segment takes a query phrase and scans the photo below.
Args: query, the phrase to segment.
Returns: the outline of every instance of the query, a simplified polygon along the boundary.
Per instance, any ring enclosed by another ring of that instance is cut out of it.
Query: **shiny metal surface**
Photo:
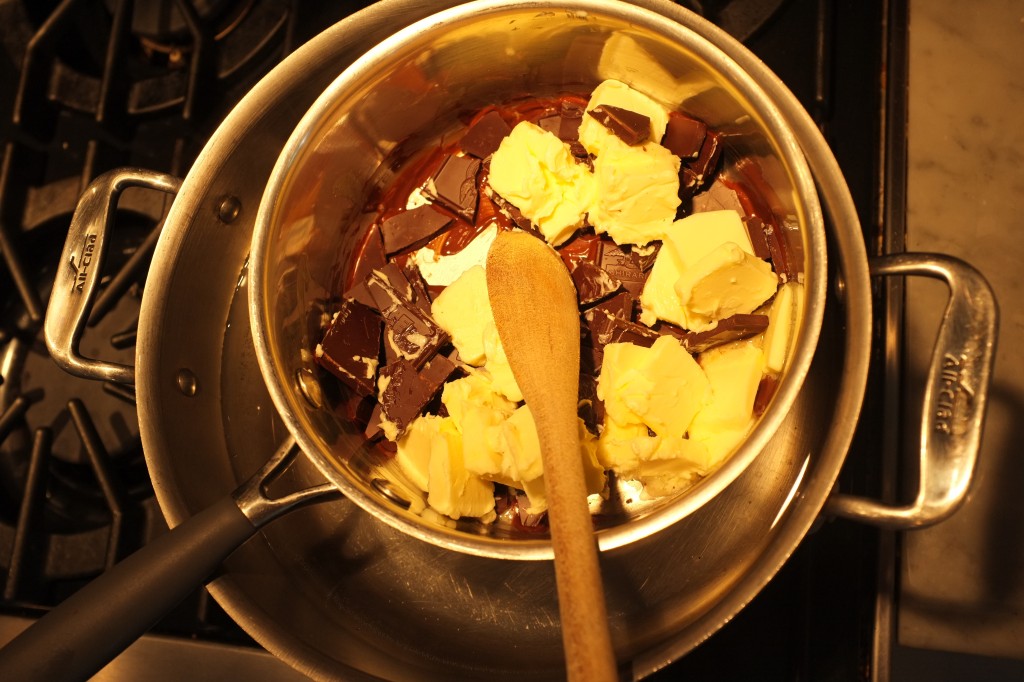
[[[799,228],[805,262],[803,320],[776,396],[741,448],[715,471],[685,493],[648,501],[623,482],[618,493],[591,506],[603,522],[597,542],[604,551],[636,542],[693,513],[726,488],[759,455],[795,399],[817,343],[825,292],[825,234],[813,181],[794,138],[770,98],[755,80],[701,34],[710,24],[695,17],[693,30],[650,10],[623,3],[582,0],[575,2],[481,0],[448,9],[393,35],[352,64],[320,96],[290,137],[270,178],[257,216],[250,263],[250,311],[257,357],[278,412],[308,457],[349,498],[388,524],[441,547],[502,559],[551,559],[551,542],[532,533],[469,520],[439,523],[434,517],[418,514],[427,497],[406,481],[394,460],[364,446],[362,430],[326,405],[310,405],[295,378],[322,375],[313,358],[324,316],[332,312],[348,262],[375,216],[371,197],[388,186],[404,162],[484,106],[569,91],[585,95],[604,79],[620,79],[673,108],[695,114],[728,136],[727,165],[746,158],[758,164],[793,229]],[[384,479],[423,499],[411,506],[393,503],[369,482]]]
[[[344,66],[397,29],[437,9],[438,5],[394,0],[361,12],[312,41],[263,80],[226,119],[192,170],[172,208],[148,280],[139,334],[136,374],[142,434],[158,500],[173,525],[227,493],[260,468],[286,432],[261,377],[248,321],[248,256],[257,205],[275,159],[298,120]],[[232,617],[273,653],[313,679],[473,680],[514,674],[533,679],[558,679],[563,673],[552,567],[548,561],[512,562],[454,552],[411,538],[344,499],[302,509],[274,523],[234,554],[209,589]],[[639,1],[682,25],[693,24],[767,90],[806,154],[835,227],[829,236],[830,259],[845,279],[844,298],[826,305],[818,350],[773,437],[726,489],[668,529],[602,554],[614,646],[627,676],[640,678],[678,658],[715,632],[768,582],[814,522],[843,462],[860,406],[870,344],[870,296],[866,259],[852,202],[835,162],[809,117],[763,64],[723,34],[666,2]],[[285,491],[324,483],[324,473],[301,457],[276,482]],[[228,224],[218,218],[218,209],[228,195],[237,201],[237,216]],[[180,376],[192,377],[183,391]]]
[[[79,352],[79,344],[96,291],[107,234],[111,228],[120,194],[129,187],[142,187],[173,194],[179,190],[182,181],[172,176],[138,168],[121,168],[104,173],[91,183],[79,201],[69,229],[61,259],[62,266],[57,269],[45,320],[44,333],[48,351],[58,365],[67,372],[80,377],[126,384],[134,383],[134,367],[82,356]]]
[[[312,41],[256,87],[222,124],[174,203],[148,281],[138,346],[139,406],[145,445],[160,505],[173,525],[201,509],[256,471],[285,433],[261,378],[249,329],[247,260],[256,204],[287,134],[342,66],[397,28],[437,8],[417,3],[385,2],[351,18]],[[311,677],[325,679],[371,675],[386,679],[470,679],[523,673],[536,680],[561,677],[561,649],[552,568],[549,562],[509,562],[448,551],[405,535],[365,513],[347,499],[299,510],[271,525],[229,559],[224,572],[209,588],[231,616],[271,651]],[[804,386],[766,448],[726,490],[691,515],[657,535],[602,554],[615,652],[634,678],[644,676],[696,646],[750,600],[784,562],[816,516],[842,462],[859,405],[867,355],[868,290],[865,259],[851,210],[838,216],[846,234],[834,235],[841,269],[850,271],[844,309],[832,301],[819,349]],[[323,482],[323,474],[300,458],[278,484],[287,489]],[[237,197],[241,211],[229,226],[215,217],[222,196]],[[176,379],[183,368],[195,376],[195,391],[183,394]],[[646,3],[682,22],[691,17],[661,2]],[[827,190],[842,198],[841,176]]]
[[[932,354],[924,389],[919,452],[919,488],[913,503],[897,507],[850,495],[833,495],[828,502],[827,512],[891,529],[909,529],[929,526],[948,518],[965,501],[977,462],[994,357],[998,325],[998,310],[993,291],[982,275],[961,260],[936,254],[898,254],[871,260],[871,273],[877,275],[921,275],[941,280],[949,286],[950,294]]]

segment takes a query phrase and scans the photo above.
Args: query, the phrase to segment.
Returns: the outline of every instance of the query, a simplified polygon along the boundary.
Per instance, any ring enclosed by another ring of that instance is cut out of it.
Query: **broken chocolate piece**
[[[584,307],[606,298],[621,288],[621,282],[612,277],[607,271],[587,261],[579,262],[571,274],[576,289],[579,306]]]
[[[350,281],[357,282],[363,282],[374,269],[379,269],[388,262],[384,250],[383,241],[379,226],[375,222],[369,229],[363,247],[359,252],[355,260]]]
[[[591,308],[583,315],[588,321],[598,312],[603,312],[611,316],[621,318],[628,321],[632,321],[634,304],[634,298],[629,292],[623,291]]]
[[[429,205],[422,205],[396,214],[384,220],[380,227],[383,238],[384,248],[387,255],[422,246],[444,228],[452,222],[452,218]]]
[[[408,282],[413,293],[413,303],[424,312],[429,315],[431,312],[431,298],[428,292],[427,286],[417,266],[411,262],[407,262],[404,270],[404,274]]]
[[[784,225],[780,226],[770,226],[765,229],[766,236],[774,268],[782,283],[793,281],[801,281],[803,269],[802,256],[802,246],[797,226]]]
[[[687,116],[681,113],[673,111],[669,113],[668,123],[662,145],[674,154],[684,160],[696,157],[700,151],[707,133],[707,125],[701,121]]]
[[[662,242],[656,242],[644,247],[634,247],[630,254],[632,258],[642,272],[649,272],[653,266],[659,252],[662,246]]]
[[[573,152],[573,156],[588,156],[585,148],[578,144],[579,136],[579,128],[584,112],[584,107],[570,102],[562,102],[559,113],[546,116],[539,119],[536,124],[543,129],[555,135],[564,142],[569,143],[571,147],[578,146],[582,153]]]
[[[693,198],[692,212],[696,213],[723,210],[734,210],[741,216],[745,215],[746,211],[737,192],[719,180],[715,180],[707,191],[696,194]]]
[[[642,143],[647,140],[650,134],[650,120],[649,116],[611,105],[601,104],[586,112],[629,146],[633,146]]]
[[[381,369],[379,382],[380,390],[379,398],[382,420],[393,423],[399,435],[415,420],[438,391],[455,367],[445,356],[437,356],[419,372],[411,362],[401,359]]]
[[[453,155],[444,160],[437,172],[427,184],[423,191],[427,197],[471,223],[475,221],[478,200],[477,175],[481,161],[474,157]]]
[[[579,376],[578,415],[584,422],[589,431],[594,434],[598,434],[598,427],[604,423],[605,417],[604,403],[597,395],[597,380],[593,375],[584,373]]]
[[[761,416],[774,396],[777,390],[779,382],[777,376],[767,375],[763,375],[756,392],[753,404],[753,415],[757,417]]]
[[[690,161],[684,161],[681,173],[680,189],[691,194],[701,187],[713,177],[721,155],[722,147],[720,143],[721,134],[715,131],[708,131],[697,157]]]
[[[394,263],[389,263],[382,268],[372,271],[365,283],[367,289],[374,302],[374,307],[382,313],[393,305],[403,302],[412,302],[415,295],[411,286],[402,268]]]
[[[367,287],[385,321],[385,353],[388,364],[399,358],[409,360],[418,368],[422,366],[437,353],[438,348],[448,341],[449,337],[417,303],[417,292],[402,269],[394,263],[390,263],[385,267],[373,272],[367,282]],[[425,291],[419,295],[425,301]]]
[[[756,216],[743,216],[742,220],[749,236],[755,256],[763,260],[771,260],[771,251],[767,236],[768,229],[764,222]]]
[[[625,289],[635,296],[639,296],[646,280],[646,275],[639,265],[633,254],[625,251],[609,239],[602,239],[598,247],[597,264],[606,271],[614,278],[620,281]]]
[[[423,311],[411,303],[403,303],[383,311],[385,322],[385,351],[389,363],[396,358],[410,361],[417,368],[436,355],[440,347],[449,341],[449,336]]]
[[[767,329],[769,321],[767,315],[753,314],[736,314],[718,321],[717,325],[713,328],[702,332],[688,332],[683,338],[683,344],[687,351],[694,353],[702,352],[711,347],[732,341],[750,337],[763,332]]]
[[[497,111],[490,111],[473,124],[466,133],[460,142],[461,148],[468,154],[483,159],[495,152],[504,138],[509,135],[511,129]]]
[[[619,317],[600,313],[593,318],[597,325],[597,329],[591,328],[598,342],[603,345],[611,343],[629,343],[650,348],[660,335],[647,326],[625,320]]]
[[[382,319],[371,308],[352,300],[344,300],[317,350],[317,363],[361,395],[370,395],[374,393],[380,348]]]

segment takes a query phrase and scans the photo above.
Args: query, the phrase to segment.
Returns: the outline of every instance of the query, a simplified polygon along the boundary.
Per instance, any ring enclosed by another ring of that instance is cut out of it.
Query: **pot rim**
[[[814,182],[799,145],[771,97],[741,65],[704,36],[718,31],[711,23],[694,15],[687,26],[653,9],[614,0],[575,0],[567,3],[548,0],[477,0],[445,9],[400,30],[361,56],[331,83],[304,115],[278,157],[257,212],[250,259],[249,316],[260,369],[279,414],[307,457],[345,496],[387,524],[422,540],[465,553],[502,559],[547,560],[554,556],[550,540],[505,540],[455,531],[403,510],[389,508],[350,480],[323,451],[295,414],[302,400],[291,380],[276,366],[270,342],[265,272],[272,257],[267,246],[276,215],[279,198],[294,167],[313,140],[319,126],[345,92],[364,74],[378,69],[400,47],[425,31],[437,31],[468,18],[514,10],[567,11],[573,16],[610,14],[674,39],[694,51],[749,100],[771,135],[790,173],[803,215],[806,254],[804,319],[774,399],[739,448],[711,474],[667,505],[642,517],[596,532],[600,550],[605,551],[645,538],[688,515],[724,490],[766,446],[794,402],[809,368],[814,353],[823,316],[826,288],[826,249],[823,220]]]

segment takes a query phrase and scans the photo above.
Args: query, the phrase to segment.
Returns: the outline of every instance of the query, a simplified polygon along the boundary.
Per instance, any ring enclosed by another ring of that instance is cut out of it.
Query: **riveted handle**
[[[59,263],[44,322],[44,334],[48,350],[58,366],[71,374],[85,378],[128,384],[134,384],[134,367],[83,357],[78,348],[96,292],[108,234],[111,229],[120,195],[127,187],[142,187],[175,194],[180,190],[182,180],[173,176],[137,168],[123,168],[110,171],[96,178],[88,187],[78,202]]]
[[[891,529],[921,528],[944,520],[962,504],[970,487],[978,456],[992,370],[998,326],[998,308],[993,291],[982,275],[967,263],[946,255],[907,253],[875,258],[869,263],[872,275],[916,275],[944,280],[949,287],[950,295],[937,336],[926,380],[920,437],[920,485],[914,502],[904,506],[890,506],[877,501],[844,494],[835,494],[827,501],[826,512]]]

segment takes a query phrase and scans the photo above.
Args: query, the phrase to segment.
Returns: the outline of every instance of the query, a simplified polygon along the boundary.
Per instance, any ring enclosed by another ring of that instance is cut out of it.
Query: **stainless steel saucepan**
[[[313,678],[470,679],[517,673],[538,680],[563,675],[552,566],[551,553],[548,541],[469,522],[440,524],[413,513],[388,464],[368,455],[359,430],[327,401],[311,358],[323,315],[337,294],[339,266],[356,247],[367,195],[388,181],[411,147],[483,105],[530,94],[584,93],[605,78],[618,78],[733,135],[735,154],[759,158],[774,191],[799,227],[805,256],[805,313],[779,391],[743,446],[721,468],[690,491],[666,500],[625,505],[599,533],[612,635],[623,676],[642,677],[691,650],[744,606],[780,568],[823,508],[890,527],[915,527],[944,519],[963,499],[974,467],[995,340],[996,310],[991,291],[974,269],[946,257],[909,255],[868,262],[853,204],[834,158],[806,113],[767,67],[719,29],[673,4],[659,0],[437,3],[386,0],[336,25],[292,55],[255,87],[219,127],[184,181],[133,168],[98,177],[79,203],[63,257],[47,312],[46,341],[56,361],[74,375],[135,384],[144,449],[158,500],[175,531],[127,559],[49,614],[0,652],[0,668],[30,679],[72,679],[90,674],[216,570],[209,589],[232,617],[266,648]],[[870,351],[870,273],[936,275],[952,288],[949,308],[937,342],[922,426],[922,492],[907,509],[831,494],[861,408]],[[145,288],[134,369],[80,357],[77,351],[119,194],[134,185],[175,194]],[[841,297],[828,295],[830,276],[841,283]],[[264,528],[265,523],[296,507],[306,507]]]

